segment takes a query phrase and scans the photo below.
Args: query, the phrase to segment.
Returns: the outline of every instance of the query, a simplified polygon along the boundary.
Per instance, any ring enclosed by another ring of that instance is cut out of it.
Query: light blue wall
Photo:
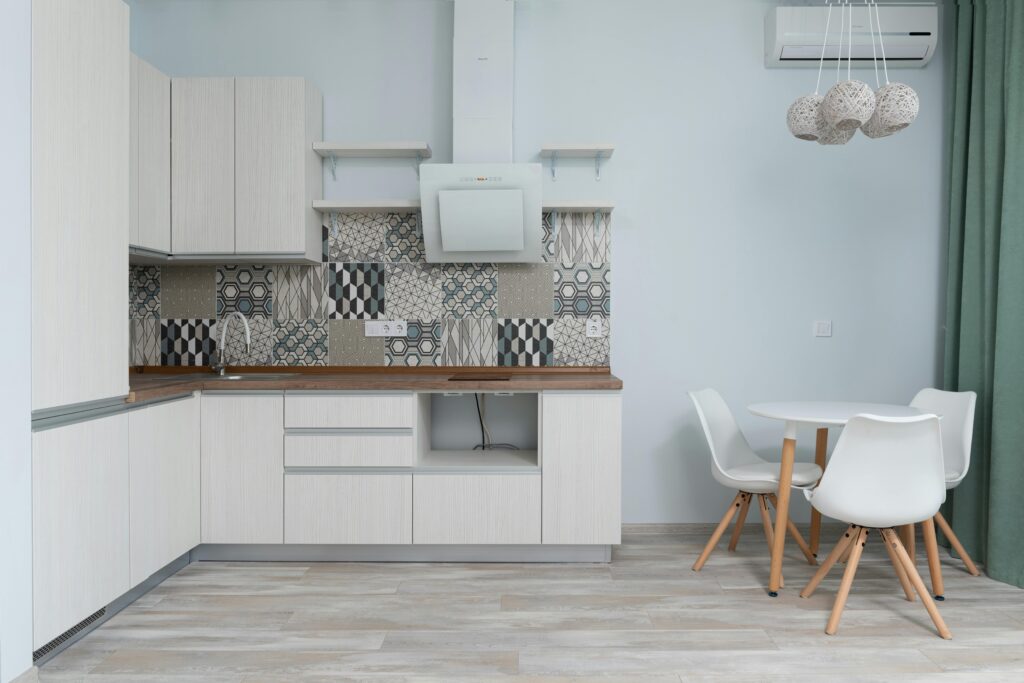
[[[921,97],[921,116],[911,128],[892,138],[874,141],[859,136],[846,147],[831,148],[795,141],[785,129],[785,111],[792,100],[813,90],[815,71],[763,67],[763,21],[772,0],[518,0],[516,16],[516,150],[518,161],[535,161],[541,144],[596,141],[616,144],[616,153],[595,183],[590,163],[563,164],[556,183],[546,179],[545,192],[556,198],[613,198],[614,326],[613,370],[625,380],[624,517],[630,522],[709,521],[719,518],[729,495],[710,478],[708,456],[685,391],[711,385],[723,392],[756,449],[778,450],[782,426],[747,415],[745,405],[762,400],[828,398],[907,402],[919,388],[937,381],[942,301],[946,71],[941,55],[924,70],[897,70],[890,74],[913,85]],[[134,0],[132,49],[171,75],[303,75],[313,80],[325,94],[325,137],[337,139],[427,139],[438,162],[450,159],[451,7],[450,0]],[[401,162],[383,167],[349,162],[325,188],[328,197],[415,196],[415,173]],[[832,339],[812,338],[812,320],[833,319]]]

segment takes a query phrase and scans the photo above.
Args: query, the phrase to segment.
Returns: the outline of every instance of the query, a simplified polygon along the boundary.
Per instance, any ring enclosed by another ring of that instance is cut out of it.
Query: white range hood
[[[420,170],[421,210],[427,262],[535,262],[541,260],[541,164],[513,164],[514,58],[514,0],[454,0],[453,93],[453,164],[424,164]]]

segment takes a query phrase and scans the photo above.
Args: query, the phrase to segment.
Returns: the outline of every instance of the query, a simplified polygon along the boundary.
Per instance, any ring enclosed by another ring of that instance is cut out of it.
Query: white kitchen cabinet
[[[541,477],[537,474],[486,473],[482,474],[449,474],[432,473],[414,475],[413,536],[415,544],[536,544],[541,542]]]
[[[200,398],[196,395],[134,410],[128,413],[129,437],[130,539],[130,579],[133,587],[173,560],[200,543]]]
[[[32,441],[33,579],[33,644],[37,649],[129,590],[129,495],[128,416],[121,414],[35,432]]]
[[[126,271],[128,267],[130,114],[129,87],[128,7],[120,0],[35,0],[32,5],[31,199],[32,223],[32,409],[39,410],[127,395],[128,332]]]
[[[408,544],[412,542],[413,474],[349,474],[338,473],[290,473],[285,476],[285,542],[296,544]]]
[[[202,254],[233,254],[235,250],[235,171],[234,78],[172,78],[171,83],[171,194],[172,200],[171,223],[171,250],[175,255]]]
[[[283,398],[281,394],[204,393],[201,404],[201,537],[202,543],[283,543]]]
[[[132,147],[131,159],[132,205],[130,235],[130,246],[164,256],[171,251],[171,138],[170,78],[132,53],[131,125]]]
[[[241,77],[235,79],[235,251],[239,254],[270,254],[301,257],[313,261],[320,261],[322,249],[321,218],[313,208],[313,200],[322,199],[322,160],[313,150],[312,144],[322,138],[322,95],[302,77]]]
[[[310,392],[289,392],[285,399],[285,426],[290,429],[305,428],[394,429],[413,428],[416,423],[416,402],[413,393],[347,392],[314,391]]]
[[[543,544],[618,544],[621,540],[621,395],[617,393],[546,393],[543,394],[541,440],[543,463]]]
[[[359,431],[351,432],[334,432],[290,433],[285,435],[285,467],[410,467],[414,465],[416,456],[414,439],[412,433],[367,433]]]

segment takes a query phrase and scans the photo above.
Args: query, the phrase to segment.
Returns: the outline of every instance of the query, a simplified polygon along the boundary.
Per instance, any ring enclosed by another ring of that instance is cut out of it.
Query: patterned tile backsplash
[[[427,264],[417,214],[344,214],[324,227],[323,265],[131,266],[129,270],[130,365],[208,365],[219,342],[221,319],[238,310],[250,321],[252,342],[247,352],[241,324],[231,324],[227,338],[227,361],[234,365],[317,366],[609,366],[611,298],[609,216],[586,213],[544,214],[544,264]],[[367,337],[362,333],[366,319],[407,320],[406,336]],[[586,337],[586,319],[600,319],[603,337]]]

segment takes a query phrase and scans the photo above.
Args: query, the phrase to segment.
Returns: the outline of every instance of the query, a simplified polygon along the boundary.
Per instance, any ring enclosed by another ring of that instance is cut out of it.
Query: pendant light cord
[[[851,80],[852,58],[852,31],[853,11],[852,4],[848,3],[849,13],[848,32],[849,30],[848,43],[848,58],[847,81]]]
[[[880,21],[880,16],[878,10],[878,6],[877,2],[873,2],[875,10],[875,26],[877,27],[879,39],[879,44],[882,57],[884,74],[887,86],[889,84],[889,79],[887,69],[887,65],[882,32]]]
[[[831,0],[828,0],[828,10],[824,37],[820,60],[819,61],[819,69],[815,91],[815,95],[819,95],[823,66],[823,62],[828,41],[830,21],[832,8]]]
[[[865,4],[869,21],[869,28],[872,44],[872,56],[874,72],[876,83],[876,89],[880,87],[879,75],[877,65],[877,56],[876,51],[874,26],[870,0],[865,0]]]
[[[845,8],[841,2],[840,6],[841,24],[839,38],[837,58],[836,83],[838,83],[840,79],[840,71],[841,67],[843,42],[846,33],[845,24]]]

